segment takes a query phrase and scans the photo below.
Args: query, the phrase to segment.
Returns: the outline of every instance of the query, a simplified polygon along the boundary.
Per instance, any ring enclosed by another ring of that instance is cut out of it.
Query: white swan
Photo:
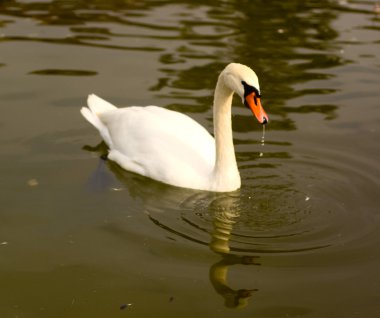
[[[219,192],[233,191],[240,188],[241,182],[234,151],[231,123],[231,110],[232,98],[235,91],[241,98],[244,104],[250,108],[260,123],[264,124],[268,123],[268,117],[261,105],[259,83],[255,72],[245,65],[231,62],[219,75],[214,96],[214,139],[205,128],[189,117],[180,113],[155,106],[118,108],[94,95],[89,95],[87,102],[89,108],[83,107],[80,112],[90,123],[98,129],[103,139],[109,148],[108,158],[114,161],[125,169],[174,186]]]

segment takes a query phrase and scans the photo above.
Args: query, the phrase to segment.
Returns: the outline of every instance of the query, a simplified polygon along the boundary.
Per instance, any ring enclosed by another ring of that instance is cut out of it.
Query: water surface
[[[379,140],[380,18],[375,1],[242,1],[139,1],[19,1],[0,1],[0,103],[3,114],[0,118],[0,205],[0,276],[3,287],[0,292],[1,317],[208,317],[340,317],[378,317],[380,288],[380,195]],[[78,113],[88,94],[95,93],[120,106],[153,104],[186,113],[212,131],[212,95],[218,73],[232,60],[249,65],[259,74],[263,104],[270,118],[262,144],[262,129],[236,97],[233,112],[234,140],[242,182],[241,190],[227,194],[219,194],[175,188],[124,171],[111,162],[105,162],[100,157],[106,150],[97,133]]]

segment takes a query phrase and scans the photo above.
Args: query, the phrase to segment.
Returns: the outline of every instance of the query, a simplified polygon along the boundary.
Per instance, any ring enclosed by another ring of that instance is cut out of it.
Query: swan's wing
[[[166,183],[179,186],[189,187],[187,183],[190,178],[193,182],[209,176],[214,166],[215,160],[215,145],[213,137],[208,133],[206,129],[189,117],[180,113],[153,106],[145,107],[129,107],[105,112],[99,115],[99,119],[107,128],[112,144],[110,151],[110,159],[115,161],[124,168]]]

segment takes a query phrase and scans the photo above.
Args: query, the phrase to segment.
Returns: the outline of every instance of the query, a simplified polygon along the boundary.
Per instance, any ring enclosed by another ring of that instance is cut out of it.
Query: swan
[[[260,97],[260,90],[258,78],[254,71],[247,66],[237,63],[229,63],[219,75],[214,95],[213,114],[215,140],[205,128],[191,118],[181,113],[156,106],[133,106],[122,108],[118,108],[93,94],[89,95],[87,101],[88,107],[82,107],[80,111],[84,118],[97,129],[109,149],[108,158],[127,170],[173,186],[185,188],[218,192],[228,192],[236,190],[242,185],[235,156],[232,133],[231,110],[233,94],[236,93],[242,98],[242,102],[250,109],[260,123],[265,125],[268,121],[268,117],[261,104]]]

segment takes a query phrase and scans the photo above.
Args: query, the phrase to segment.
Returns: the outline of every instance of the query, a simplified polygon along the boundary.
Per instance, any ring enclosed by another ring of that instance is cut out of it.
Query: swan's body
[[[155,106],[118,108],[94,95],[88,97],[88,108],[83,107],[80,112],[87,120],[97,128],[109,148],[108,158],[114,161],[125,169],[174,186],[211,191],[226,192],[238,189],[241,183],[233,146],[231,122],[231,104],[234,91],[244,98],[254,112],[260,122],[266,123],[268,119],[260,104],[259,87],[257,77],[251,69],[243,65],[234,63],[228,65],[219,77],[214,98],[214,128],[215,140],[205,128],[186,115]],[[257,110],[249,104],[255,99]]]

